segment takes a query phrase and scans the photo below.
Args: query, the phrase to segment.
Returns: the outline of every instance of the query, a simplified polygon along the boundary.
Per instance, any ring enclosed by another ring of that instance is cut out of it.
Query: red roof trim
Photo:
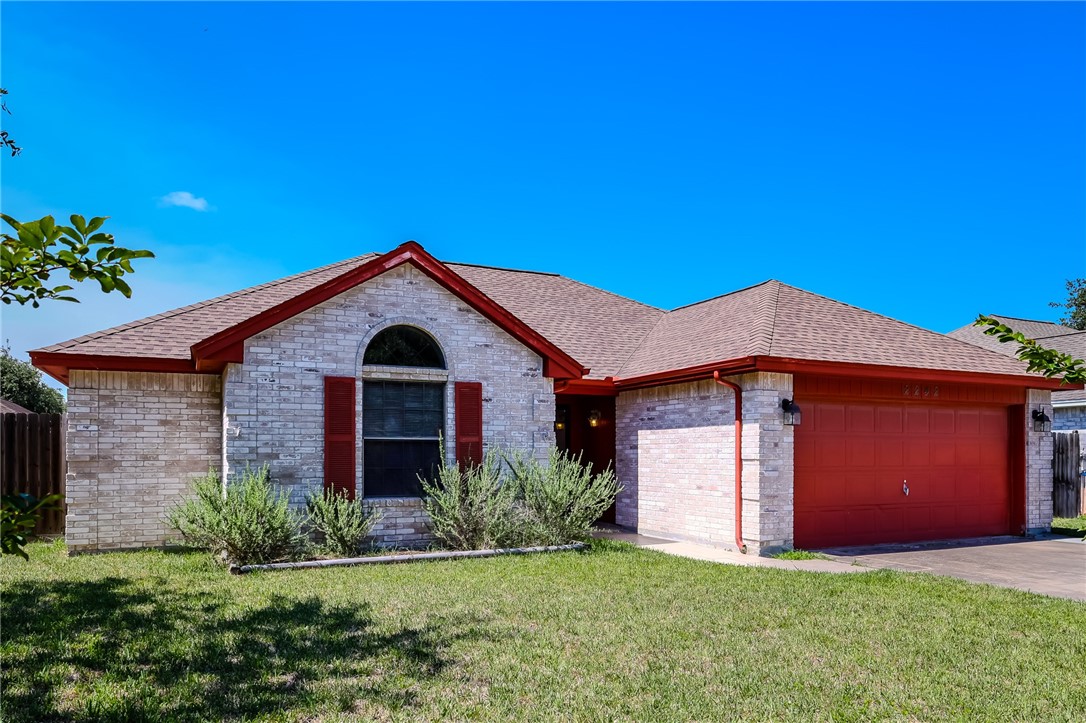
[[[413,241],[403,244],[390,252],[208,338],[192,346],[192,355],[198,370],[219,365],[224,362],[243,362],[243,342],[252,336],[293,317],[333,297],[405,263],[409,262],[544,359],[543,374],[552,378],[580,378],[590,371],[424,250],[422,246]]]
[[[193,363],[187,360],[164,358],[69,354],[61,352],[41,352],[31,351],[30,356],[32,364],[63,384],[68,385],[71,370],[127,371],[134,372],[197,373],[218,373],[221,369],[197,370]]]
[[[1025,374],[1017,375],[908,367],[808,360],[774,357],[759,357],[756,362],[759,371],[819,374],[869,378],[919,378],[924,380],[1024,387],[1039,389],[1079,389],[1082,385],[1064,384],[1060,380]]]
[[[732,375],[759,371],[789,373],[803,373],[886,379],[903,378],[966,383],[975,383],[1057,390],[1082,389],[1082,385],[1063,384],[1060,380],[1028,375],[1013,375],[840,362],[816,361],[788,358],[759,356],[729,360],[686,368],[615,380],[614,385],[618,391],[694,381],[712,378],[715,371],[723,375]]]

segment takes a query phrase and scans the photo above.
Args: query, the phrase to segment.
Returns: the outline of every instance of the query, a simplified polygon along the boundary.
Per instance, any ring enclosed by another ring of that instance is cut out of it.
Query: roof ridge
[[[558,277],[579,285],[598,291],[623,300],[632,302],[644,307],[666,314],[667,310],[651,305],[633,298],[624,296],[615,292],[574,279],[561,274],[554,274]]]
[[[769,353],[772,356],[776,333],[777,322],[779,317],[781,288],[784,284],[778,281],[776,288],[776,293],[774,301],[774,312],[771,330]]]
[[[1074,327],[1069,327],[1061,323],[1042,319],[1033,319],[1022,317],[1018,317],[1001,314],[991,314],[990,316],[994,318],[999,318],[1010,319],[1018,321],[1025,321],[1033,323],[1041,323],[1064,327],[1065,328],[1072,328]]]
[[[249,287],[210,299],[169,310],[100,331],[74,338],[59,344],[64,344],[63,349],[92,340],[101,339],[125,331],[174,317],[191,311],[238,298],[245,295],[270,288],[353,262],[375,255],[374,251],[361,255]]]
[[[881,318],[899,325],[905,326],[942,339],[951,341],[956,344],[965,346],[971,351],[981,351],[987,354],[1005,361],[1008,356],[979,345],[952,337],[948,334],[944,334],[874,311],[843,302],[817,293],[779,282],[781,286],[793,289],[801,293],[810,295],[830,302],[839,305]]]
[[[765,286],[767,287],[763,292],[754,302],[756,315],[754,321],[750,326],[748,341],[753,348],[748,349],[751,356],[762,355],[762,343],[767,335],[769,344],[765,344],[765,353],[768,354],[772,347],[772,341],[774,329],[776,312],[776,302],[779,297],[779,282],[772,279],[757,287]],[[766,301],[761,297],[768,293],[773,297],[770,302],[773,306],[773,312],[768,318],[768,329],[765,328],[767,320],[761,312]],[[773,284],[777,284],[774,290]]]
[[[729,292],[717,295],[706,299],[670,309],[665,311],[670,313],[720,299],[729,296],[748,291],[773,282],[777,280],[768,278],[767,280]],[[776,283],[783,283],[778,281]]]
[[[540,271],[496,266],[484,264],[477,264],[464,262],[448,261],[442,261],[442,263],[448,266],[465,266],[475,268],[479,268],[520,273],[560,277],[561,274],[554,272]]]

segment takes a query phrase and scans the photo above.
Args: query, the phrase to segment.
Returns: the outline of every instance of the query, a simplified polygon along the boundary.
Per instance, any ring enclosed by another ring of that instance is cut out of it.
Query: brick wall
[[[405,264],[247,340],[245,364],[230,364],[224,375],[223,464],[231,471],[247,464],[269,463],[274,480],[288,488],[295,504],[301,504],[307,492],[323,486],[323,377],[350,376],[360,379],[397,379],[447,382],[445,440],[450,459],[455,448],[453,390],[454,381],[482,382],[484,444],[530,451],[543,460],[554,445],[554,407],[553,382],[542,375],[542,359],[414,267]],[[363,352],[373,335],[395,324],[409,324],[424,329],[438,341],[446,357],[447,370],[362,366]],[[360,422],[356,474],[359,495],[365,496]],[[357,397],[357,419],[362,420],[361,383]]]
[[[616,473],[623,487],[616,509],[616,522],[648,534],[706,542],[713,545],[734,548],[734,398],[732,390],[708,380],[632,391],[620,394],[616,402]],[[791,393],[791,375],[756,373],[733,378],[743,389],[743,527],[748,553],[767,554],[792,544],[792,429],[783,425],[780,400]]]
[[[1053,421],[1053,430],[1058,431],[1073,431],[1077,430],[1086,433],[1086,401],[1080,405],[1076,406],[1056,407],[1053,411],[1052,417]]]
[[[193,478],[219,466],[221,458],[221,381],[218,376],[178,374],[72,371],[68,394],[66,542],[70,551],[119,549],[163,545],[175,536],[164,523],[164,513],[187,493]]]
[[[1026,523],[1027,531],[1034,532],[1048,531],[1051,526],[1053,511],[1052,491],[1053,487],[1053,464],[1054,444],[1052,432],[1033,432],[1032,410],[1042,408],[1051,418],[1052,414],[1051,399],[1051,392],[1047,390],[1028,389],[1025,418],[1026,430]]]

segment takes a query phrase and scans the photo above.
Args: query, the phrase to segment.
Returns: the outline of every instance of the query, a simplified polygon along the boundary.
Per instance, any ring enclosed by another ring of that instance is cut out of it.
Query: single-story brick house
[[[1001,316],[994,316],[1002,323],[1036,341],[1043,346],[1068,354],[1078,359],[1086,359],[1086,332],[1052,322]],[[1052,392],[1052,431],[1079,431],[1086,435],[1086,390],[1079,388],[1063,388]],[[981,328],[971,324],[949,332],[949,336],[1013,357],[1017,348],[1017,344],[1000,342],[997,338],[984,334]]]
[[[1051,519],[1051,436],[1033,431],[1031,410],[1051,410],[1051,392],[1059,383],[1028,373],[1016,359],[772,281],[668,312],[553,274],[439,262],[413,241],[383,255],[369,254],[34,351],[32,363],[69,386],[67,543],[73,551],[161,545],[171,539],[162,514],[185,494],[192,477],[215,467],[227,473],[265,462],[298,504],[310,489],[343,488],[385,509],[379,538],[404,545],[426,536],[414,473],[435,463],[441,434],[450,460],[473,461],[491,444],[544,456],[557,444],[599,466],[613,463],[624,489],[609,519],[645,533],[764,553],[795,545],[805,547],[1021,533],[1045,529]]]

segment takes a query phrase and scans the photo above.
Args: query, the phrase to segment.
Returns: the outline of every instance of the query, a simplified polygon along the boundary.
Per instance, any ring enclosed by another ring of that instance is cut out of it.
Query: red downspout
[[[734,487],[735,511],[735,540],[738,548],[743,554],[747,554],[747,548],[743,540],[742,527],[742,473],[743,469],[742,456],[742,390],[740,386],[721,377],[719,370],[713,372],[713,378],[718,384],[728,387],[734,391],[735,403],[735,483]]]

